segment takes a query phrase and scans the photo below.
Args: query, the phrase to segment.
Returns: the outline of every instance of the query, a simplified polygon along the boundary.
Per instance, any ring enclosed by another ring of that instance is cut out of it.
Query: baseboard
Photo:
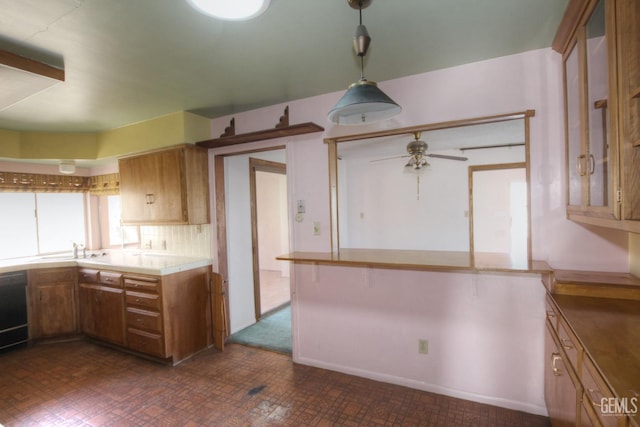
[[[544,416],[549,416],[546,407],[523,402],[472,393],[414,380],[406,378],[339,365],[332,364],[304,357],[294,357],[293,361],[297,363],[338,372],[374,380],[398,385],[452,397],[481,403],[524,412]]]

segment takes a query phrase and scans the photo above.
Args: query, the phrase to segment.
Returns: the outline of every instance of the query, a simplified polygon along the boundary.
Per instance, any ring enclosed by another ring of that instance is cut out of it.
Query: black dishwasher
[[[3,352],[27,345],[28,339],[27,300],[26,296],[27,276],[25,271],[20,271],[0,274],[0,352]]]

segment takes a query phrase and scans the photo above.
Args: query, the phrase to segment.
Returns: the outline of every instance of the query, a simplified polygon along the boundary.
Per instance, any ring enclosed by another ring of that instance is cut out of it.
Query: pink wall
[[[537,413],[545,413],[543,394],[543,365],[544,291],[538,277],[528,275],[443,273],[321,266],[297,265],[292,275],[294,360],[377,379]],[[260,142],[241,149],[286,143],[290,208],[293,213],[292,201],[306,199],[305,222],[290,224],[292,251],[330,251],[327,147],[321,140],[328,136],[536,109],[536,115],[531,121],[531,173],[533,253],[535,259],[548,261],[555,268],[595,269],[628,272],[627,233],[590,229],[565,219],[565,202],[561,57],[548,48],[380,83],[380,87],[403,107],[403,113],[394,119],[365,127],[335,127],[327,122],[326,114],[343,93],[338,92],[289,103],[291,124],[312,121],[326,127],[325,132],[281,140]],[[273,127],[286,105],[282,104],[236,115],[236,132],[241,133]],[[431,349],[427,356],[417,354],[418,338],[429,339]],[[220,134],[231,118],[212,120],[212,135]],[[311,221],[321,221],[323,234],[313,236]],[[239,148],[225,148],[216,152],[233,152]]]

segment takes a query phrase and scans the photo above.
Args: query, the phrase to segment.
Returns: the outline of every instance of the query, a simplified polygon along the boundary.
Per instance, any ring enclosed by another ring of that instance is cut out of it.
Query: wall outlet
[[[321,226],[319,221],[314,221],[313,224],[313,235],[317,236],[320,235],[321,231]]]
[[[428,340],[424,339],[419,339],[418,342],[418,353],[423,354],[428,354]]]

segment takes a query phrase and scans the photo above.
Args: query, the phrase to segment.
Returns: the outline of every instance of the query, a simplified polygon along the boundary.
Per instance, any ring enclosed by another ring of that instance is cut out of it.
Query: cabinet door
[[[184,153],[182,149],[176,149],[159,152],[153,155],[154,164],[155,182],[154,189],[149,186],[150,200],[150,218],[153,222],[164,223],[183,223],[187,221],[186,212],[186,206],[185,177],[183,171],[183,159]]]
[[[83,332],[88,335],[92,336],[99,339],[122,345],[125,343],[124,302],[124,290],[97,285],[81,284],[80,289],[81,323]]]
[[[568,202],[569,206],[574,206],[581,207],[583,198],[582,193],[582,182],[583,149],[581,135],[580,104],[580,89],[581,83],[580,79],[578,46],[576,42],[564,61],[565,95],[566,133],[568,185]]]
[[[37,286],[35,290],[36,308],[34,321],[35,321],[36,338],[41,337],[49,337],[59,335],[75,333],[77,331],[75,305],[74,302],[74,282],[62,282],[57,284],[44,286]]]
[[[589,8],[587,18],[577,29],[573,45],[564,58],[567,171],[568,177],[568,211],[603,218],[620,218],[620,211],[617,193],[619,184],[617,124],[610,118],[617,117],[616,94],[615,51],[616,47],[614,26],[615,4],[609,0],[593,0]]]
[[[135,158],[128,158],[119,160],[120,186],[120,193],[122,209],[122,222],[140,222],[146,219],[146,211],[145,190],[143,186],[145,170],[140,167],[140,162]]]
[[[553,338],[553,333],[548,323],[545,333],[545,400],[551,421],[553,427],[564,426],[570,426],[572,427],[577,425],[577,413],[579,398],[578,391],[569,371],[571,368],[564,359],[564,355],[557,345]]]
[[[609,30],[606,17],[614,13],[606,9],[612,7],[612,3],[607,0],[599,0],[585,27],[586,93],[586,121],[587,125],[584,173],[588,180],[587,203],[589,207],[615,209],[615,197],[611,197],[613,191],[612,170],[616,170],[616,148],[614,129],[611,125],[610,116],[615,103],[609,103],[609,93],[615,93],[616,89],[610,85],[609,60],[610,33],[615,34]]]
[[[119,163],[121,182],[122,220],[126,223],[174,223],[179,224],[187,222],[185,182],[185,177],[183,171],[183,149],[173,149],[151,153],[136,157],[121,159]]]
[[[106,287],[102,287],[99,292],[98,324],[96,326],[98,338],[117,344],[124,345],[125,341],[124,303],[124,290]]]
[[[618,9],[617,22],[620,55],[618,57],[620,97],[620,119],[621,128],[620,137],[623,162],[624,178],[624,187],[623,202],[625,219],[640,220],[640,2],[636,0],[617,0]]]
[[[93,337],[97,335],[97,328],[96,330],[98,311],[98,296],[99,298],[97,287],[86,284],[80,284],[79,289],[80,322],[82,332]]]

